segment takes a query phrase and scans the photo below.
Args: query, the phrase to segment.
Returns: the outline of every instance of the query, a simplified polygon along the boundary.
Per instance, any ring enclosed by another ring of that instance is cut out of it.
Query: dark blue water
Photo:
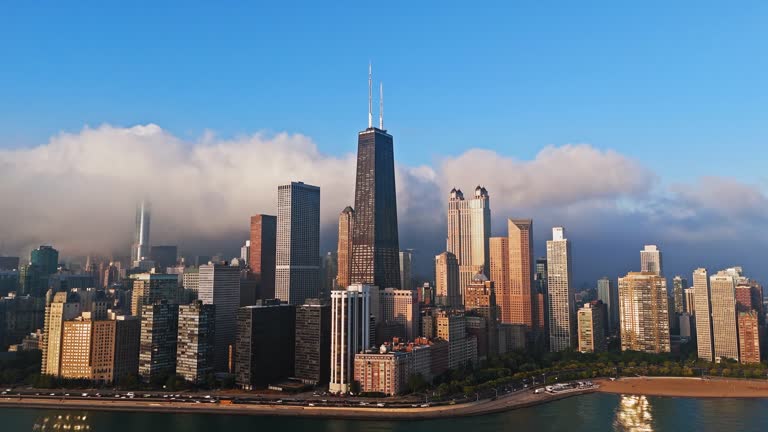
[[[622,396],[596,393],[571,398],[534,407],[478,417],[421,421],[358,421],[222,415],[64,411],[21,409],[0,409],[0,432],[35,431],[35,424],[43,424],[47,417],[49,426],[69,414],[70,424],[77,417],[86,416],[83,422],[94,432],[125,432],[129,431],[152,432],[230,432],[263,430],[283,432],[301,431],[324,432],[378,431],[395,432],[434,432],[565,431],[569,432],[618,431],[768,431],[768,399],[705,399]]]

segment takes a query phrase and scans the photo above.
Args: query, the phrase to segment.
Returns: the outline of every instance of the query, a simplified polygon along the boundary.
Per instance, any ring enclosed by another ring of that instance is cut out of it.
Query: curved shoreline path
[[[172,413],[224,414],[344,419],[369,420],[422,420],[442,418],[474,416],[495,413],[532,406],[586,393],[595,392],[596,388],[560,392],[556,394],[541,393],[536,395],[533,391],[524,391],[501,396],[495,400],[486,400],[446,406],[407,408],[380,408],[305,406],[233,404],[196,404],[177,402],[165,402],[145,401],[138,399],[125,400],[85,399],[42,399],[16,396],[0,398],[0,407],[17,407],[41,409],[78,409],[128,412],[132,411]]]

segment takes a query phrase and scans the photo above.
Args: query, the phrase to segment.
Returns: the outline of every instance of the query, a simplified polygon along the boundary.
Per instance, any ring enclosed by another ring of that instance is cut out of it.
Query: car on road
[[[428,403],[424,403],[426,404],[422,404],[421,407],[424,408],[430,407],[430,404]]]
[[[375,406],[380,407],[385,407],[385,404],[383,403],[377,403],[377,405]]]

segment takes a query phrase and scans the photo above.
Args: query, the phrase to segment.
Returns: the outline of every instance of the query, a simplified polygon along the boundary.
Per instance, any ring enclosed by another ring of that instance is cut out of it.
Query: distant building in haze
[[[401,283],[400,285],[402,289],[412,290],[414,289],[413,276],[413,267],[414,251],[411,249],[407,249],[409,250],[400,251],[399,255],[400,271]]]
[[[300,305],[308,298],[317,298],[320,293],[319,236],[320,226],[320,188],[299,182],[293,182],[287,185],[281,185],[278,189],[277,244],[275,298],[293,305]]]
[[[178,250],[177,246],[167,245],[161,246],[151,246],[151,260],[155,262],[155,266],[162,272],[165,273],[168,267],[173,267],[178,261]]]
[[[51,246],[44,245],[39,247],[31,252],[31,264],[36,265],[39,269],[41,275],[44,279],[57,272],[58,268],[59,252]]]
[[[150,235],[151,207],[148,201],[143,201],[137,206],[136,215],[135,228],[133,242],[131,250],[131,260],[130,267],[138,267],[139,261],[150,258]]]

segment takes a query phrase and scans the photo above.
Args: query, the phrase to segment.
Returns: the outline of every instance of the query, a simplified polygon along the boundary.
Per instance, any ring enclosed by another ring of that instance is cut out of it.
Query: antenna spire
[[[384,130],[383,121],[384,111],[384,107],[383,86],[383,82],[380,82],[380,106],[379,125],[379,129]]]
[[[373,121],[372,114],[372,67],[369,61],[369,70],[368,85],[369,89],[368,100],[368,128],[372,128]]]

